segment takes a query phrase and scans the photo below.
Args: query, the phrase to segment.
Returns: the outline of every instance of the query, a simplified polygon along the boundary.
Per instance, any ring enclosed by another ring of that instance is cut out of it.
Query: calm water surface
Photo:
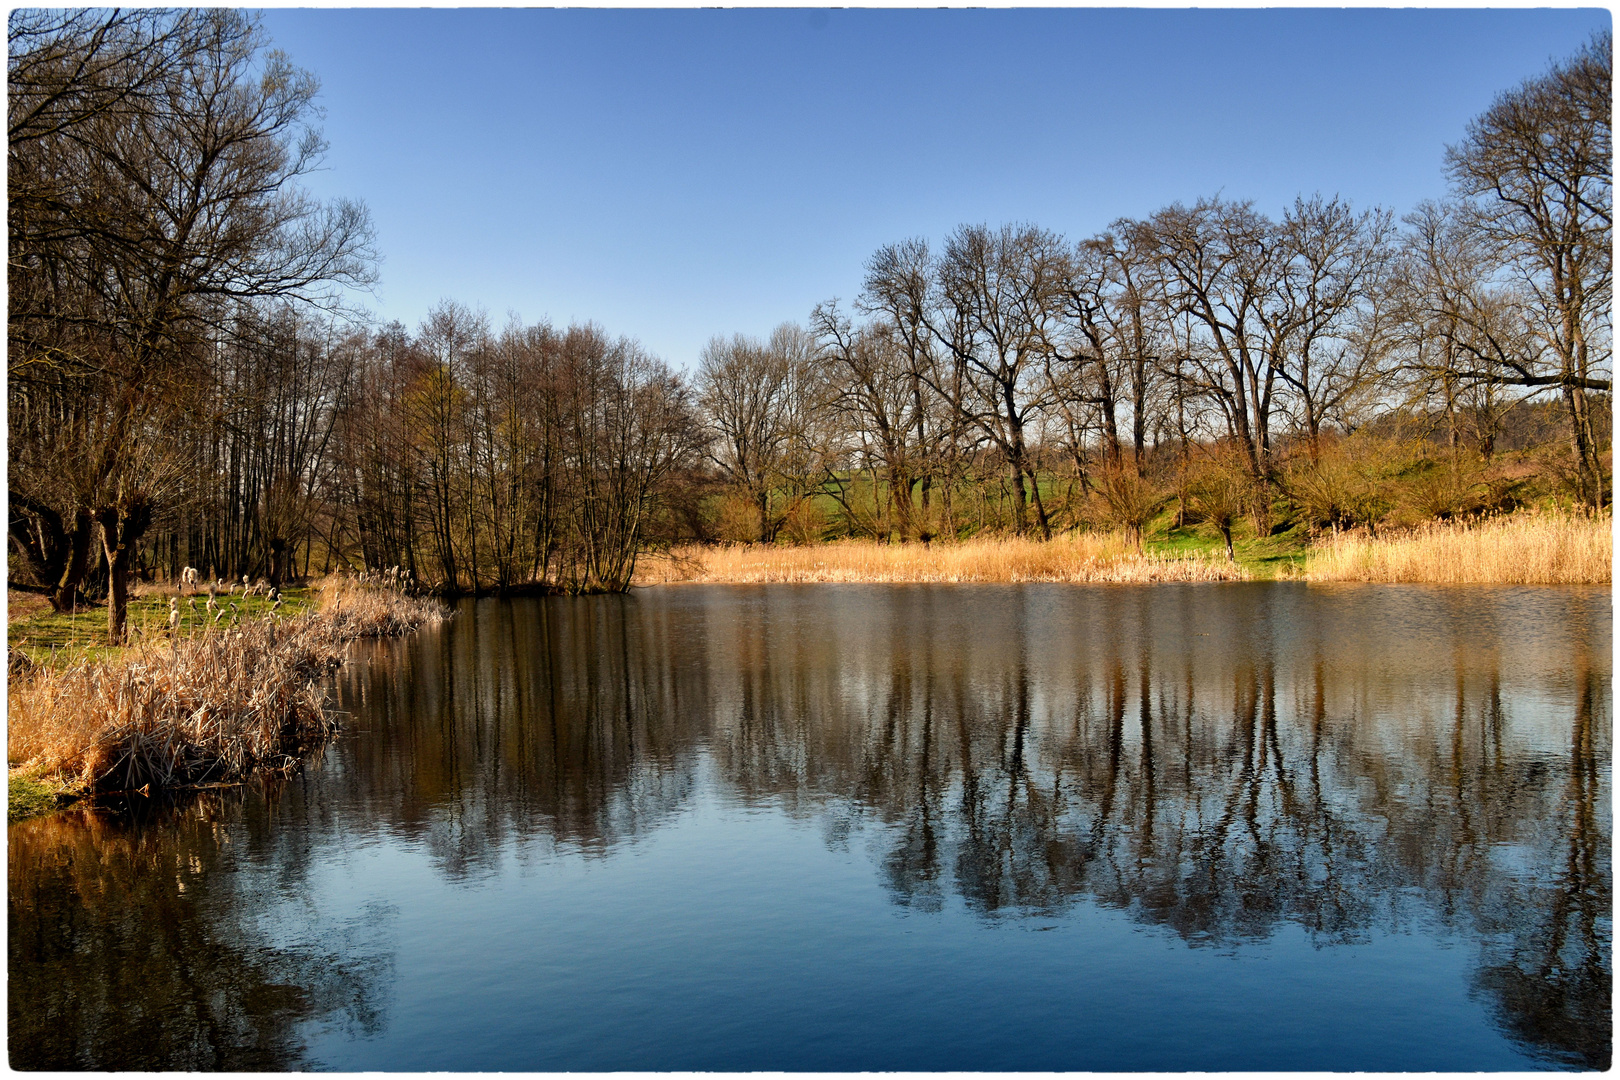
[[[1228,586],[673,586],[622,597],[467,603],[447,626],[365,650],[336,683],[348,728],[298,779],[175,807],[73,812],[9,828],[9,1051],[16,1068],[970,1070],[1606,1068],[1611,1050],[1611,605],[1606,590],[1319,587],[1283,583]]]

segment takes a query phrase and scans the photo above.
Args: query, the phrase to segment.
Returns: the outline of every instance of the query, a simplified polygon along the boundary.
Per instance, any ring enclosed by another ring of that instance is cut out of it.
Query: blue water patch
[[[1609,595],[1602,590],[1331,588],[1281,584],[1198,587],[939,586],[675,587],[621,597],[467,603],[449,624],[364,650],[331,686],[347,727],[295,777],[161,807],[83,808],[10,828],[9,1047],[14,1068],[641,1071],[1492,1070],[1606,1068],[1612,1040],[1611,701]]]

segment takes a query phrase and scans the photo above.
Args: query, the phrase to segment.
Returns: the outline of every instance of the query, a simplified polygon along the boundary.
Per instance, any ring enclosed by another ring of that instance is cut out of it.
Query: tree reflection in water
[[[1554,1063],[1603,1068],[1610,1058],[1609,687],[1606,596],[1581,591],[1495,596],[1488,590],[1329,590],[1285,587],[1181,588],[1026,588],[700,588],[609,598],[476,606],[435,641],[400,645],[344,689],[386,735],[346,745],[379,813],[426,834],[448,874],[474,873],[517,838],[535,837],[599,853],[651,829],[687,802],[709,767],[734,798],[824,820],[830,838],[871,824],[880,872],[896,903],[929,912],[956,896],[987,918],[1056,913],[1082,898],[1171,929],[1192,946],[1238,947],[1296,923],[1325,948],[1430,918],[1482,942],[1477,982],[1511,1035]]]
[[[19,1027],[18,997],[80,1012],[72,1040],[127,1040],[126,1055],[93,1058],[137,1067],[286,1068],[298,1061],[293,1022],[312,1015],[368,1026],[381,1017],[387,949],[331,948],[345,963],[329,970],[308,950],[271,947],[247,913],[263,900],[211,894],[236,889],[294,889],[312,833],[381,830],[431,851],[433,862],[451,880],[494,875],[508,857],[543,861],[555,847],[608,858],[622,844],[655,831],[706,790],[820,824],[830,842],[872,845],[872,860],[894,903],[927,913],[962,902],[987,921],[1053,915],[1080,902],[1114,907],[1195,947],[1242,949],[1288,925],[1304,928],[1319,948],[1365,941],[1416,923],[1437,924],[1478,945],[1475,986],[1504,1031],[1547,1062],[1604,1069],[1610,1058],[1610,712],[1609,597],[1600,591],[1310,588],[1298,585],[1121,587],[678,587],[633,596],[468,603],[458,619],[414,638],[380,645],[337,684],[352,729],[305,784],[230,813],[197,808],[156,828],[119,827],[88,815],[12,829],[12,1061],[67,1062],[93,1059],[65,1034],[40,1021]],[[270,859],[278,878],[214,874],[223,828]],[[95,1001],[68,1001],[57,988],[57,964],[83,968],[73,983],[105,987]],[[142,987],[161,984],[176,1002],[161,1019],[141,1013]],[[76,949],[75,942],[102,935],[117,951]]]
[[[271,827],[275,794],[255,792],[253,797],[212,794],[143,820],[81,808],[10,827],[8,1046],[12,1068],[36,1069],[285,1071],[308,1066],[296,1030],[304,1020],[327,1019],[361,1035],[374,1033],[387,1021],[381,997],[393,959],[384,941],[390,912],[372,909],[363,922],[280,942],[258,924],[267,908],[298,891],[309,849],[292,832]],[[235,873],[251,863],[274,868],[273,873]]]

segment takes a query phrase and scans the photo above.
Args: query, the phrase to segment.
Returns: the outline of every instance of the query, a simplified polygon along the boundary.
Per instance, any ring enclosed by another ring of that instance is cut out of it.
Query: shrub
[[[727,543],[752,543],[760,540],[760,517],[757,503],[743,493],[731,492],[720,497],[717,504],[714,532],[719,541]]]
[[[1490,499],[1491,487],[1485,480],[1483,462],[1472,454],[1458,455],[1455,461],[1423,462],[1406,484],[1404,500],[1418,522],[1430,520],[1446,520],[1478,514],[1486,508]]]
[[[1246,512],[1256,495],[1254,485],[1242,462],[1227,453],[1196,464],[1188,475],[1187,498],[1189,507],[1197,517],[1215,529],[1224,540],[1228,561],[1235,561],[1232,534],[1232,527]]]
[[[795,499],[788,506],[784,521],[784,530],[792,542],[803,545],[817,543],[823,539],[826,527],[826,517],[813,496],[803,496]]]
[[[1379,523],[1397,504],[1394,479],[1407,464],[1407,457],[1396,444],[1353,438],[1325,448],[1315,462],[1304,458],[1285,471],[1285,486],[1290,499],[1314,534],[1327,529],[1336,532],[1362,525],[1375,532]]]
[[[1091,479],[1094,519],[1106,526],[1122,530],[1131,544],[1140,552],[1143,530],[1170,498],[1169,494],[1149,477],[1139,474],[1134,466],[1110,465],[1097,472]]]

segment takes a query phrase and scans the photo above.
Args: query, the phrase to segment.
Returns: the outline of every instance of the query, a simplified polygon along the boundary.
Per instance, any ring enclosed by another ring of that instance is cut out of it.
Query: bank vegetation
[[[1523,514],[1474,522],[1435,523],[1377,538],[1365,534],[1337,536],[1312,550],[1306,575],[1310,580],[1466,584],[1609,584],[1612,579],[1612,519],[1554,514]]]
[[[1248,570],[1224,559],[1190,556],[1143,555],[1120,534],[1063,535],[1045,543],[1018,537],[977,538],[950,545],[892,545],[859,540],[838,541],[814,546],[720,545],[679,547],[647,558],[636,583],[776,583],[855,582],[1013,583],[1022,582],[1118,583],[1248,580]]]
[[[443,619],[448,611],[439,602],[386,587],[336,578],[324,583],[321,608],[291,617],[210,618],[193,634],[179,629],[109,653],[15,666],[8,681],[7,743],[12,785],[24,791],[46,788],[68,794],[154,791],[235,783],[256,772],[296,770],[305,752],[336,733],[338,721],[326,704],[324,677],[343,663],[349,644],[357,638],[391,636]]]

